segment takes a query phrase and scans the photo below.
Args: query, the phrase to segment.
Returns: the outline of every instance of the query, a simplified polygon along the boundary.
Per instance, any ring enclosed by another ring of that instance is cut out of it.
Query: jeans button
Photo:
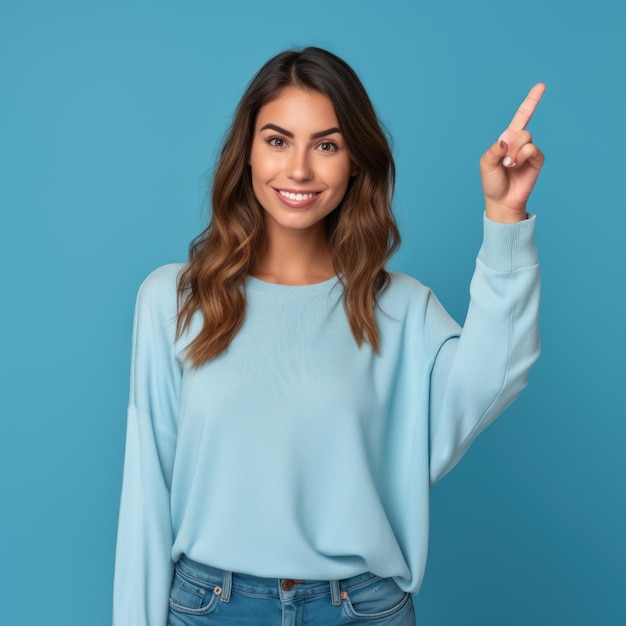
[[[282,586],[283,590],[288,591],[292,590],[295,585],[295,581],[292,579],[287,579],[282,581]]]

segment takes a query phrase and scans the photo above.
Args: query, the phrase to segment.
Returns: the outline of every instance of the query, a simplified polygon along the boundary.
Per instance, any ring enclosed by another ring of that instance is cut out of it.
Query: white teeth
[[[299,201],[312,198],[317,194],[313,192],[311,193],[297,193],[287,192],[280,189],[279,194],[291,200],[295,201]]]

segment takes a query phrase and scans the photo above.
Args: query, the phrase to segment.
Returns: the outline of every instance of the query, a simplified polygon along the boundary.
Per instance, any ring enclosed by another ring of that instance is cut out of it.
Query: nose
[[[287,176],[291,179],[297,181],[303,181],[310,180],[313,176],[313,171],[308,150],[304,149],[293,149],[290,153],[287,165]]]

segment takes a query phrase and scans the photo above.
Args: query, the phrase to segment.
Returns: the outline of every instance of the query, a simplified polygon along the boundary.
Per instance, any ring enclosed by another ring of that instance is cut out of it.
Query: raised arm
[[[527,214],[526,205],[544,161],[543,154],[533,143],[529,132],[525,129],[545,89],[541,83],[533,87],[499,140],[483,155],[480,164],[486,207],[483,242],[470,288],[470,306],[461,334],[450,337],[440,348],[431,375],[430,434],[430,458],[431,484],[435,483],[454,466],[478,434],[515,400],[526,384],[529,370],[539,354],[539,318],[540,274],[534,238],[535,218]]]

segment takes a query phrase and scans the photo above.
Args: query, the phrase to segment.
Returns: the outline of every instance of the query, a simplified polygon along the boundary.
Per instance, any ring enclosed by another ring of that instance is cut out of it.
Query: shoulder
[[[149,274],[140,286],[137,297],[137,309],[142,310],[149,311],[152,316],[171,319],[176,316],[177,304],[177,292],[178,278],[185,265],[181,263],[170,264],[159,267]]]
[[[398,272],[391,272],[390,275],[391,280],[385,289],[379,294],[378,303],[383,310],[392,309],[397,312],[415,308],[423,307],[427,306],[429,300],[432,295],[432,290],[416,279],[406,274]],[[393,315],[390,310],[389,314]]]
[[[445,339],[459,332],[459,326],[447,313],[431,289],[412,277],[401,273],[392,273],[390,283],[385,291],[379,296],[378,307],[381,313],[378,318],[382,332],[387,332],[396,328],[403,328],[413,342],[419,342],[428,350],[436,350]]]
[[[142,283],[139,290],[140,294],[148,294],[152,295],[173,290],[175,291],[177,287],[178,276],[185,265],[181,263],[173,263],[158,267],[148,275]]]

